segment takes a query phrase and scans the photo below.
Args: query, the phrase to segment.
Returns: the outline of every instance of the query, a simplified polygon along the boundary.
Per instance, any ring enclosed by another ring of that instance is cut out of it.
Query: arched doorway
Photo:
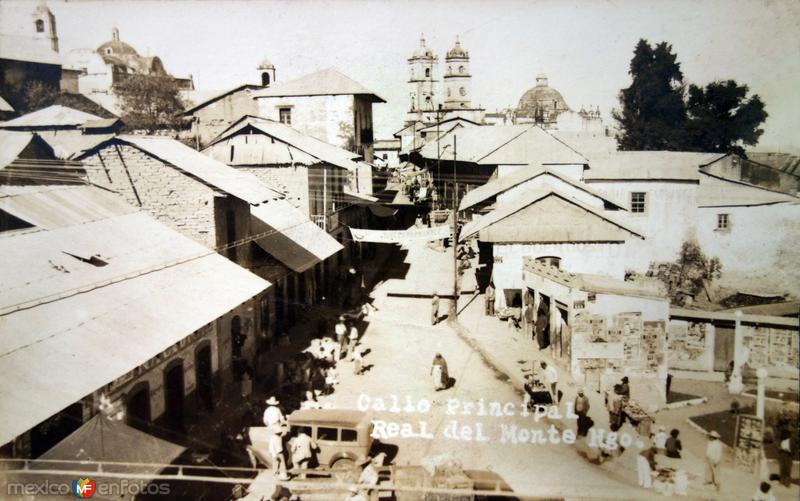
[[[82,403],[78,402],[68,407],[34,427],[31,431],[31,451],[32,457],[36,458],[65,438],[82,425],[83,409]]]
[[[270,76],[269,72],[264,71],[266,72],[262,72],[261,76],[262,86],[266,87],[270,85]]]
[[[164,381],[163,385],[164,389],[165,407],[164,422],[168,429],[177,432],[182,432],[184,428],[184,384],[183,361],[179,359],[170,363],[164,371]]]
[[[212,359],[211,347],[208,343],[196,350],[195,359],[195,366],[198,402],[202,408],[211,411],[213,408],[213,382]]]
[[[132,388],[128,395],[126,406],[126,423],[132,427],[144,431],[148,430],[151,418],[150,397],[149,386],[147,382],[140,382]]]

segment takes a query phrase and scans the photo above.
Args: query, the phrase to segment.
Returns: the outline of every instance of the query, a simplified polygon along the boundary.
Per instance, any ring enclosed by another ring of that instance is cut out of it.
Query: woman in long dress
[[[447,364],[441,354],[437,353],[433,361],[431,372],[436,390],[446,389],[449,381],[449,376],[447,368]]]

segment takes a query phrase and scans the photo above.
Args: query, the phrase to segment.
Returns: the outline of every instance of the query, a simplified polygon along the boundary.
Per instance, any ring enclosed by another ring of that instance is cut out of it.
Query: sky
[[[599,106],[607,121],[620,89],[629,85],[628,66],[638,39],[670,42],[683,70],[686,82],[701,85],[720,79],[733,79],[761,97],[769,114],[758,150],[800,152],[800,2],[793,0],[691,0],[479,1],[475,0],[403,1],[216,1],[101,1],[47,0],[47,5],[55,14],[62,53],[77,48],[95,48],[111,38],[112,26],[120,29],[120,38],[145,55],[159,55],[169,73],[179,76],[193,75],[197,89],[211,92],[258,81],[255,68],[265,57],[275,65],[279,82],[332,66],[382,96],[388,103],[374,105],[374,126],[377,138],[387,138],[401,128],[408,101],[408,58],[418,45],[421,32],[440,59],[439,72],[443,70],[445,53],[459,36],[471,59],[473,103],[491,110],[516,105],[524,92],[535,84],[535,75],[545,72],[552,87],[560,91],[570,107]],[[0,0],[0,20],[3,31],[26,24],[37,3]]]

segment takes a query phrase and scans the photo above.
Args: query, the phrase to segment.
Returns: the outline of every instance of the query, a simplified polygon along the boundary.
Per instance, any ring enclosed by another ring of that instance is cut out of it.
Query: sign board
[[[751,415],[738,415],[734,445],[734,450],[735,464],[745,471],[756,472],[759,465],[759,461],[763,442],[763,432],[764,424],[762,419]]]
[[[402,243],[412,241],[431,241],[440,240],[450,237],[451,227],[448,225],[441,225],[431,227],[413,228],[406,230],[373,230],[349,228],[354,241],[361,242],[390,243]]]

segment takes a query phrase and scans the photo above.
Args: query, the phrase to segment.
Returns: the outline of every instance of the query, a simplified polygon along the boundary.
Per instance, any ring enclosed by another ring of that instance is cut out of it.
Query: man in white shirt
[[[263,414],[263,421],[265,426],[275,428],[287,422],[282,412],[278,406],[280,402],[276,398],[275,396],[271,396],[266,402],[268,406]]]
[[[713,431],[709,434],[706,452],[706,468],[705,483],[714,485],[715,489],[719,491],[721,486],[720,483],[720,474],[719,465],[722,459],[722,444],[720,440],[719,432]]]
[[[308,434],[301,430],[298,430],[291,444],[291,454],[293,468],[302,469],[307,469],[313,456],[313,452],[318,449],[317,445]],[[306,473],[300,474],[300,478],[306,478]]]
[[[335,327],[336,340],[338,345],[335,350],[335,359],[339,361],[342,357],[345,350],[346,337],[347,329],[345,324],[345,320],[344,316],[340,316],[337,323]]]
[[[552,400],[554,404],[558,404],[558,395],[557,390],[558,376],[558,372],[552,365],[548,366],[547,362],[541,362],[540,365],[544,372],[544,377],[545,381],[548,385],[551,393]]]

